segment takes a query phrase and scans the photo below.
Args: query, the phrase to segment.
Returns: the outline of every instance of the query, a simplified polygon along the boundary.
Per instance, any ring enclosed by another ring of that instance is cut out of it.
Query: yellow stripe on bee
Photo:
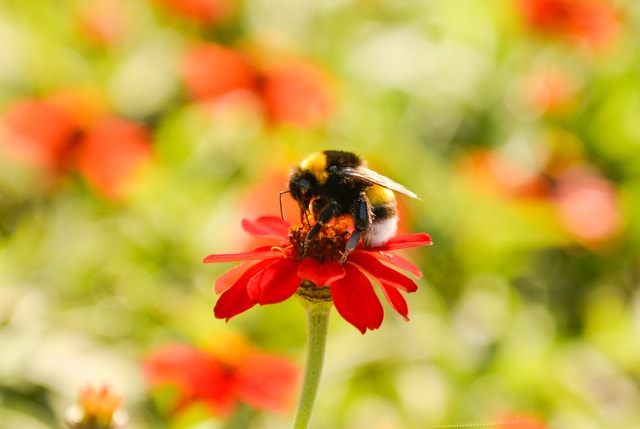
[[[308,156],[301,162],[300,166],[303,171],[307,171],[311,172],[318,181],[320,185],[324,184],[328,177],[328,173],[326,170],[327,163],[325,154],[321,152],[314,152]]]
[[[372,185],[371,187],[367,188],[366,193],[367,197],[372,205],[376,206],[395,201],[395,196],[393,191],[378,185]]]

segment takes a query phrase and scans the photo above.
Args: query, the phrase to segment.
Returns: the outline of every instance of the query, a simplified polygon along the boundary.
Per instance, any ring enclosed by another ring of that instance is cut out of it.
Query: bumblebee
[[[355,248],[361,238],[364,247],[373,247],[383,244],[396,234],[398,221],[397,207],[394,191],[416,199],[415,194],[403,186],[368,168],[366,162],[357,155],[351,152],[327,150],[310,154],[300,164],[292,170],[289,180],[288,190],[300,207],[302,221],[309,223],[310,213],[315,223],[311,227],[305,241],[305,247],[321,231],[322,225],[339,216],[348,215],[354,220],[354,230],[347,243],[344,257]]]

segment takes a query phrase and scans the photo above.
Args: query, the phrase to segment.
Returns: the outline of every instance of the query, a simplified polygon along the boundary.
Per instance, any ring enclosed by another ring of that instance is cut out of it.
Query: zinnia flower
[[[55,172],[59,170],[64,162],[64,158],[71,145],[74,134],[76,130],[74,121],[67,113],[50,102],[43,100],[22,100],[13,104],[0,120],[0,153],[25,164],[33,167]]]
[[[111,0],[91,0],[83,3],[78,16],[78,28],[82,36],[91,42],[104,47],[112,46],[123,40],[126,36],[131,27],[132,19],[132,14],[126,2],[114,2]]]
[[[134,182],[137,175],[144,165],[149,162],[152,155],[151,138],[148,130],[141,125],[119,118],[108,118],[94,126],[78,144],[76,151],[76,159],[77,169],[96,190],[108,197],[116,200],[125,195],[128,189]]]
[[[212,254],[203,259],[205,263],[215,263],[241,261],[240,264],[217,279],[214,290],[221,295],[214,309],[215,316],[226,320],[251,308],[257,304],[271,304],[283,301],[295,294],[304,296],[315,291],[328,291],[339,314],[363,333],[368,329],[377,329],[383,321],[383,307],[372,285],[372,281],[380,287],[384,296],[394,310],[408,320],[408,305],[401,292],[416,292],[417,286],[413,280],[390,266],[407,271],[418,279],[422,274],[414,264],[388,251],[431,244],[431,238],[426,233],[420,233],[396,236],[383,245],[367,249],[360,245],[348,254],[347,258],[343,261],[345,246],[350,235],[350,225],[346,218],[324,225],[320,234],[305,245],[305,239],[309,229],[306,225],[292,227],[289,223],[277,217],[266,216],[253,221],[243,220],[242,225],[246,232],[256,237],[276,239],[274,243],[261,246],[247,252],[231,254]]]
[[[495,429],[547,429],[546,425],[537,419],[525,414],[520,414],[510,413],[505,415],[498,419],[495,425]]]
[[[205,25],[216,24],[230,17],[233,13],[235,8],[234,3],[230,0],[156,0],[156,2],[167,8],[167,10],[172,12],[184,18],[199,24]]]
[[[144,374],[153,386],[173,385],[177,388],[179,396],[175,405],[175,411],[179,411],[197,402],[203,402],[214,414],[225,416],[233,412],[239,403],[245,403],[257,409],[279,412],[287,410],[297,388],[300,372],[296,365],[284,358],[259,352],[246,345],[225,341],[226,349],[222,352],[203,350],[184,344],[171,345],[160,349],[146,359],[144,363]]]
[[[252,91],[256,83],[256,73],[251,63],[238,51],[224,46],[211,43],[202,42],[189,47],[182,61],[181,72],[186,86],[191,97],[197,100],[210,100],[217,99],[236,91]]]
[[[122,401],[122,397],[114,392],[108,385],[104,385],[99,388],[89,385],[80,390],[78,403],[67,410],[65,418],[65,422],[70,429],[114,429],[123,428],[126,424],[128,420],[128,416],[120,407]]]
[[[263,78],[263,96],[265,108],[268,117],[273,123],[294,125],[303,128],[311,128],[320,125],[328,119],[333,111],[333,91],[331,79],[326,73],[311,63],[299,60],[283,64],[265,71]]]
[[[613,5],[607,0],[520,0],[518,4],[527,24],[532,30],[544,34],[550,34],[568,38],[595,48],[601,48],[609,46],[616,37],[620,31],[620,20],[617,12]]]
[[[567,231],[581,243],[590,247],[605,243],[619,233],[623,226],[623,213],[614,185],[596,173],[584,169],[575,168],[569,169],[558,176],[552,198],[561,222]]]
[[[574,78],[563,70],[545,70],[537,71],[524,79],[523,94],[524,102],[528,104],[537,112],[549,114],[561,114],[569,111],[576,106],[578,97],[578,90]]]

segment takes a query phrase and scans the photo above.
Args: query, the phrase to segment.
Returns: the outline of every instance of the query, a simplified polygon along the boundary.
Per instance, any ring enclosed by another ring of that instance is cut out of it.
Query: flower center
[[[338,218],[335,222],[331,223],[323,224],[319,233],[310,240],[307,241],[307,237],[311,228],[309,225],[303,224],[293,226],[289,228],[289,240],[293,247],[292,255],[299,258],[306,257],[311,257],[321,263],[329,261],[338,261],[342,259],[347,242],[351,234],[351,223],[345,218]]]

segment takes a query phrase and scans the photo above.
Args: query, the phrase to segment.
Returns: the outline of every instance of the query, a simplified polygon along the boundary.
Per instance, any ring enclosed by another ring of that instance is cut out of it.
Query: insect
[[[390,179],[368,168],[366,162],[357,155],[351,152],[327,150],[310,154],[291,172],[288,191],[299,205],[303,222],[311,213],[316,223],[310,229],[305,241],[305,247],[321,231],[322,225],[339,216],[348,215],[354,220],[354,230],[346,245],[343,261],[350,250],[354,250],[361,238],[364,247],[373,247],[383,244],[396,234],[398,219],[395,192],[414,198],[418,198],[416,194]]]

